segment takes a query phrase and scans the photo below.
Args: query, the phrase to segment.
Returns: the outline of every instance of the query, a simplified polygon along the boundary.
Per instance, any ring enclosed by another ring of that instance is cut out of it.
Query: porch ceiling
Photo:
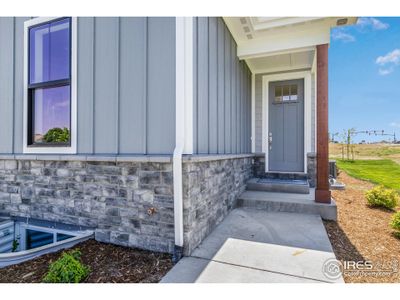
[[[293,70],[307,69],[311,69],[313,65],[315,53],[315,49],[311,49],[306,51],[296,52],[274,55],[259,57],[252,58],[246,59],[247,64],[253,73],[266,73]]]
[[[316,45],[329,43],[330,39],[330,31],[331,27],[354,24],[358,18],[352,17],[223,17],[238,46],[237,54],[240,59],[249,59],[259,57],[291,53],[292,52],[308,52],[313,49]]]

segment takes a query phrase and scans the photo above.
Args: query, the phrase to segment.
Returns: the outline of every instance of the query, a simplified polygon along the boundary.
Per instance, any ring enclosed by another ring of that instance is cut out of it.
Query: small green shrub
[[[392,219],[390,224],[392,228],[400,232],[400,211],[393,214]]]
[[[378,186],[366,192],[366,197],[369,205],[373,206],[384,207],[390,209],[392,209],[396,207],[398,202],[398,195],[396,191],[391,189],[387,189],[382,186]]]
[[[78,283],[82,281],[89,275],[90,271],[89,267],[82,264],[80,259],[81,253],[79,250],[74,250],[69,252],[63,253],[62,257],[57,260],[50,265],[49,270],[45,277],[43,278],[43,282],[50,283]]]
[[[70,137],[69,129],[67,128],[62,128],[64,129],[58,128],[57,127],[55,128],[49,129],[45,135],[43,136],[43,140],[48,143],[65,143],[69,141]]]

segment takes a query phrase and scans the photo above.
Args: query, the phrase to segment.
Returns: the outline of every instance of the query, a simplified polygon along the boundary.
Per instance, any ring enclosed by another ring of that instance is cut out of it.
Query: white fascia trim
[[[24,22],[24,52],[23,89],[24,87],[23,96],[23,153],[30,154],[76,154],[77,150],[77,17],[72,17],[71,20],[71,96],[71,146],[67,147],[28,147],[27,143],[28,113],[28,37],[28,31],[29,27],[54,20],[61,17],[39,17]]]
[[[316,46],[315,48],[312,64],[311,69],[311,73],[316,73],[317,56]]]
[[[173,156],[173,174],[174,196],[174,218],[175,240],[175,245],[182,248],[184,243],[183,230],[183,189],[182,166],[182,154],[191,154],[193,151],[193,17],[176,17],[176,144]]]
[[[274,29],[280,27],[291,25],[296,25],[298,24],[316,20],[323,19],[325,18],[323,17],[272,17],[262,18],[260,19],[265,19],[263,20],[259,20],[260,18],[256,17],[250,17],[250,22],[254,30],[261,30]]]
[[[307,153],[311,152],[312,147],[311,134],[312,129],[311,108],[311,71],[305,71],[301,72],[291,72],[287,73],[266,75],[262,77],[262,106],[263,104],[262,113],[263,118],[262,135],[263,138],[262,143],[262,150],[265,154],[265,171],[269,172],[268,150],[267,141],[267,133],[269,129],[268,116],[268,108],[269,82],[274,81],[278,81],[298,79],[304,79],[304,164],[303,171],[306,172],[307,168]]]
[[[255,133],[255,75],[256,74],[252,73],[251,80],[251,123],[252,129],[251,127],[252,132],[251,139],[251,147],[252,153],[255,153],[255,142],[256,138]]]

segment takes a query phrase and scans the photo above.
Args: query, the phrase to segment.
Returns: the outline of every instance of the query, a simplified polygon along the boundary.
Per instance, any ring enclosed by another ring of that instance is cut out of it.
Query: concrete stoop
[[[329,204],[316,203],[314,200],[315,189],[311,189],[309,194],[280,193],[261,191],[257,191],[247,190],[238,197],[237,203],[237,207],[245,207],[264,210],[271,212],[286,212],[291,213],[312,214],[321,216],[322,219],[337,221],[337,207],[334,200]]]
[[[303,194],[310,194],[310,188],[307,179],[292,179],[270,178],[252,178],[247,183],[247,190],[255,191],[276,192],[288,193]]]

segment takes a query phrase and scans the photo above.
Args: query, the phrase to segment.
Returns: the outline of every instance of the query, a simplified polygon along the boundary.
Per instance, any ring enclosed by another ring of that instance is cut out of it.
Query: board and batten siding
[[[139,17],[79,17],[77,27],[77,78],[77,112],[78,116],[77,154],[172,154],[175,146],[175,17],[155,17],[151,18]],[[0,17],[0,154],[22,153],[23,117],[23,54],[24,46],[23,35],[24,21],[30,19],[21,17],[13,18]]]
[[[214,17],[199,17],[194,19],[194,113],[193,117],[194,127],[193,137],[195,154],[235,154],[251,152],[251,73],[245,61],[240,61],[236,54],[237,46],[222,18]]]

